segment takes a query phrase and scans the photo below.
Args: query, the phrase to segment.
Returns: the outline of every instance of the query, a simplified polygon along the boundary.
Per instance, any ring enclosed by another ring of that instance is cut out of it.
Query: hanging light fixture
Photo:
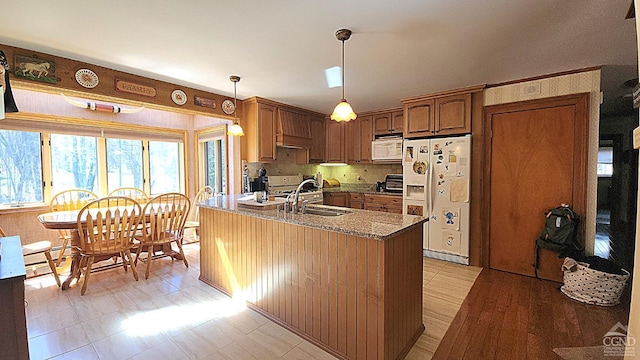
[[[331,115],[331,119],[338,122],[344,121],[347,122],[356,119],[357,116],[354,112],[351,106],[345,98],[345,80],[344,57],[344,42],[349,39],[352,33],[350,29],[339,29],[335,34],[337,39],[342,42],[342,66],[341,70],[342,74],[342,98],[335,108]]]
[[[232,75],[230,79],[234,84],[234,122],[228,129],[227,134],[233,136],[244,136],[244,132],[237,119],[237,99],[236,84],[240,81],[240,77]]]

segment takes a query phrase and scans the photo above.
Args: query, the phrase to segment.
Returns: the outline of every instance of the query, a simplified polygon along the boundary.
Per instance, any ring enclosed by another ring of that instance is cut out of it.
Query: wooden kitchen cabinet
[[[330,163],[345,163],[346,161],[344,146],[345,129],[348,123],[334,121],[327,119],[325,123],[326,134],[325,151],[325,162]]]
[[[241,138],[241,157],[248,162],[274,162],[276,159],[276,145],[277,109],[274,105],[261,101],[262,99],[254,97],[244,101],[243,110],[244,118],[241,124],[246,135]]]
[[[362,193],[353,192],[349,193],[349,207],[351,208],[360,209],[364,209],[364,194]]]
[[[402,134],[403,130],[403,110],[398,110],[396,111],[390,111],[379,113],[373,115],[373,132],[375,136],[398,134]]]
[[[457,135],[471,133],[471,125],[472,93],[482,90],[484,86],[478,86],[469,88],[453,90],[445,92],[404,99],[402,101],[404,105],[404,120],[403,137],[408,138],[425,137],[441,135]]]
[[[336,206],[343,207],[349,207],[349,199],[350,193],[346,192],[324,192],[323,195],[323,204],[326,205]]]
[[[375,194],[364,194],[364,210],[380,211],[392,213],[402,214],[402,196],[395,195]]]
[[[323,117],[312,116],[310,119],[311,139],[311,142],[309,146],[309,163],[321,163],[325,161],[325,118]]]
[[[345,128],[345,135],[343,143],[346,157],[346,161],[348,164],[361,163],[371,163],[371,143],[373,140],[373,132],[372,121],[373,117],[369,115],[370,116],[361,116],[347,124]]]

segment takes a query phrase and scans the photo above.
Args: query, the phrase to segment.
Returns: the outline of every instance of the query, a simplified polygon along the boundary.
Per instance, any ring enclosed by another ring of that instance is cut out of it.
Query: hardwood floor
[[[555,353],[554,349],[564,348],[595,347],[603,345],[603,336],[619,322],[625,326],[629,324],[629,299],[625,294],[623,303],[614,307],[604,307],[582,304],[567,297],[557,289],[560,284],[493,270],[484,269],[478,277],[434,355],[433,359],[563,359]],[[602,349],[590,349],[600,354],[599,358],[604,358]],[[585,354],[576,358],[587,358]]]

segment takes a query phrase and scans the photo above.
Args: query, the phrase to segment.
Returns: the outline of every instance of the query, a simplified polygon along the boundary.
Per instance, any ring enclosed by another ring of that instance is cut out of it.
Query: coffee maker
[[[252,192],[261,191],[265,191],[267,190],[267,186],[268,178],[266,175],[266,170],[264,167],[258,170],[258,176],[249,183],[250,191]]]

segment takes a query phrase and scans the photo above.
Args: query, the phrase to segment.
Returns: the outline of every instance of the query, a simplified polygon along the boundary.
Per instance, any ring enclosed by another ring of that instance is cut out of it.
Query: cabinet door
[[[364,197],[362,193],[355,193],[351,192],[349,196],[349,205],[351,208],[362,209],[364,208]]]
[[[345,207],[349,207],[349,192],[330,192],[323,194],[323,204],[327,205]]]
[[[391,128],[392,118],[391,113],[382,113],[380,114],[373,115],[373,131],[375,135],[386,135],[391,132]]]
[[[436,99],[435,102],[436,106],[435,119],[435,130],[438,135],[458,134],[469,133],[471,129],[471,94],[469,93],[464,94],[454,95]]]
[[[404,111],[404,120],[403,133],[405,138],[410,138],[434,135],[434,99],[409,104],[405,104]]]
[[[341,122],[336,122],[332,120],[326,120],[326,129],[325,156],[325,162],[334,162],[345,163],[345,158],[343,148],[344,148],[343,143],[345,124]]]
[[[361,159],[361,136],[360,132],[361,128],[361,119],[358,118],[357,120],[351,121],[346,124],[345,131],[345,135],[343,143],[344,147],[344,151],[346,156],[346,161],[348,164],[359,163]]]
[[[262,162],[271,162],[275,161],[276,155],[276,141],[275,137],[276,131],[276,118],[277,114],[274,106],[263,104],[258,104],[258,160]]]
[[[391,133],[396,133],[400,134],[403,132],[404,112],[400,110],[401,111],[395,111],[391,113]]]
[[[365,116],[358,120],[360,120],[360,158],[360,163],[371,163],[371,144],[373,140],[373,133],[372,116]]]
[[[321,117],[311,117],[310,121],[311,135],[311,143],[309,147],[309,162],[323,163],[325,160],[324,152],[325,148],[325,119]]]

